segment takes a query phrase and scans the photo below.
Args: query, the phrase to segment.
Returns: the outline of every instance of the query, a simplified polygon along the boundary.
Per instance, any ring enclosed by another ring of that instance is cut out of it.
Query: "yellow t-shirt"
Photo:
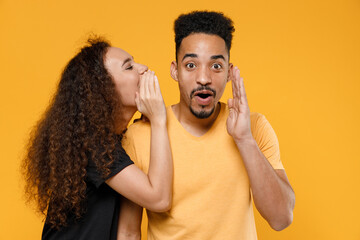
[[[249,180],[242,160],[236,145],[226,129],[226,122],[229,111],[227,105],[221,102],[221,110],[211,129],[201,137],[196,137],[187,132],[177,120],[171,108],[167,107],[168,130],[174,165],[174,176],[173,201],[171,210],[164,213],[154,213],[148,210],[148,239],[164,240],[207,239],[235,239],[250,240],[257,239],[252,204],[252,197],[250,191]],[[148,172],[150,152],[150,123],[138,122],[130,126],[123,140],[123,147],[137,166],[141,168],[144,172]],[[260,149],[275,169],[283,169],[280,157],[278,141],[274,131],[264,116],[257,113],[251,113],[251,128],[253,136],[257,142]]]

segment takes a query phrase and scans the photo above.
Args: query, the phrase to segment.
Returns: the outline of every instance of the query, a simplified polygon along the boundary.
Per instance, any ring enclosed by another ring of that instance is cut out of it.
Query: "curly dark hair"
[[[175,38],[176,48],[176,58],[177,60],[178,51],[180,47],[182,40],[186,37],[193,33],[204,33],[208,34],[217,35],[223,39],[224,39],[228,52],[229,53],[231,46],[232,39],[235,29],[233,25],[233,21],[220,12],[200,11],[194,11],[187,14],[182,14],[175,20],[174,25]]]
[[[110,173],[109,167],[114,160],[112,156],[116,143],[119,139],[114,126],[118,105],[118,97],[113,80],[104,65],[105,55],[110,45],[106,40],[93,36],[75,57],[71,59],[63,71],[57,90],[49,106],[40,120],[31,132],[26,154],[22,166],[22,170],[26,181],[25,192],[28,201],[35,201],[40,212],[48,217],[46,221],[50,226],[58,228],[65,226],[70,213],[74,215],[76,219],[80,218],[86,210],[86,168],[90,157],[96,165],[100,173],[105,177]]]

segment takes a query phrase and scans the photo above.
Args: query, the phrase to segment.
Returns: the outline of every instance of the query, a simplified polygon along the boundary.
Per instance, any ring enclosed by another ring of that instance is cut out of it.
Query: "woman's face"
[[[147,66],[134,62],[133,57],[128,53],[120,48],[110,47],[107,52],[105,56],[105,66],[112,77],[114,81],[116,89],[119,95],[120,99],[120,103],[122,107],[136,107],[135,98],[135,94],[139,88],[139,82],[140,76],[148,69]]]

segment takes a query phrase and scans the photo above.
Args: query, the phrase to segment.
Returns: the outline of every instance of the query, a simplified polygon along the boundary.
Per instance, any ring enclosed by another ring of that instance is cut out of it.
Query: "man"
[[[175,22],[176,61],[171,63],[171,76],[179,84],[180,102],[167,108],[168,128],[174,163],[173,209],[165,213],[155,213],[148,211],[148,239],[257,239],[252,206],[252,197],[258,210],[274,230],[282,230],[292,222],[295,197],[280,160],[278,141],[276,135],[265,117],[257,113],[250,113],[243,83],[238,68],[229,63],[229,55],[234,28],[231,20],[218,12],[193,12],[179,17]],[[135,163],[146,172],[149,164],[150,134],[149,124],[140,122],[130,126],[125,138],[124,147]],[[122,225],[127,217],[133,221],[119,227],[119,232],[139,232],[142,209],[127,201],[123,206],[120,216]],[[233,99],[228,100],[228,105],[219,102],[226,85],[232,79]]]

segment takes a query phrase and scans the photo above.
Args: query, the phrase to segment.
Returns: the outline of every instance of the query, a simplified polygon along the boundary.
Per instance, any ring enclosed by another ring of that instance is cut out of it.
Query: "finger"
[[[137,91],[135,94],[135,102],[138,110],[139,110],[141,106],[139,98],[139,94]]]
[[[241,104],[247,104],[247,97],[244,85],[243,77],[242,79],[241,77],[240,82],[240,89],[241,97],[240,101],[241,99]]]
[[[240,86],[239,82],[240,78],[240,72],[238,68],[236,67],[234,67],[233,74],[232,84],[233,90],[233,97],[237,99],[240,98]]]
[[[238,109],[236,110],[240,111],[240,104],[241,106],[240,100],[241,96],[240,87],[240,70],[236,67],[234,67],[233,74],[234,75],[233,82],[233,108]]]
[[[144,74],[140,76],[140,85],[139,83],[140,87],[140,97],[143,98],[145,94],[145,86],[144,86],[146,79],[145,81],[147,74],[147,72],[144,73]]]
[[[228,105],[229,109],[233,108],[233,99],[229,98],[231,99],[228,99]]]
[[[236,79],[237,91],[238,89],[237,94],[239,95],[237,95],[240,99],[241,95],[241,83],[240,85],[241,79],[240,75],[240,71],[237,67],[236,71],[236,75],[235,73],[236,77]]]
[[[232,84],[231,82],[232,86],[232,93],[233,97],[234,97],[236,93],[234,92],[236,91],[235,88],[236,88],[235,83],[235,71],[236,67],[234,67],[231,73],[231,80]]]
[[[158,95],[160,94],[161,96],[161,92],[159,82],[157,77],[156,75],[154,80],[155,82],[154,86],[155,84],[155,89],[154,87],[155,91],[155,94]]]
[[[150,95],[150,91],[149,82],[151,82],[151,78],[153,73],[151,70],[149,70],[146,77],[146,82],[144,83],[145,89],[145,93],[148,98]]]
[[[235,111],[234,106],[234,100],[230,98],[229,100],[228,98],[228,103],[229,111],[228,120],[226,121],[229,121],[229,119],[233,119],[236,117],[234,117],[236,109]]]
[[[236,92],[235,80],[233,77],[231,80],[232,91],[232,95],[234,99]]]
[[[155,74],[152,70],[150,77],[149,75],[148,88],[149,92],[149,96],[153,96],[155,95],[154,82],[155,78]]]

